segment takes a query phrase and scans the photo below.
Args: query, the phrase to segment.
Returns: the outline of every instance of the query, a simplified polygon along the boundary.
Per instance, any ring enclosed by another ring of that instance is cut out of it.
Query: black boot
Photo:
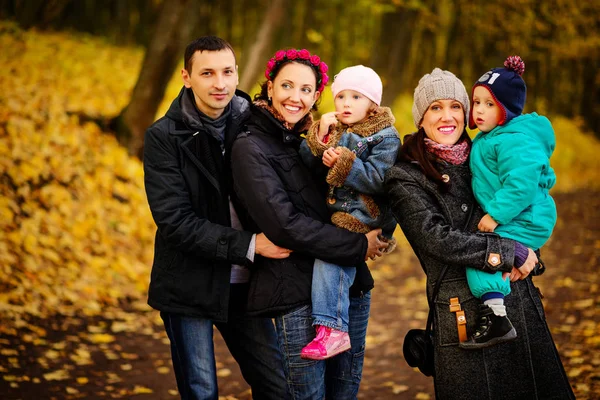
[[[515,329],[507,316],[499,316],[495,315],[490,307],[481,303],[478,315],[478,324],[472,337],[466,341],[459,344],[462,349],[469,349],[467,350],[486,348],[501,343],[516,339],[517,334]]]

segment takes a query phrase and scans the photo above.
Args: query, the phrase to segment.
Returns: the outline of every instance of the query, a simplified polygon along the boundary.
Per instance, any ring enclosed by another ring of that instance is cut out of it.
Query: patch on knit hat
[[[360,65],[349,67],[343,69],[334,77],[334,81],[331,86],[334,100],[338,93],[344,90],[353,90],[362,94],[379,106],[380,106],[382,97],[382,82],[378,74],[373,69]]]
[[[427,109],[434,101],[448,99],[456,100],[462,104],[465,115],[465,122],[469,116],[470,102],[464,84],[451,72],[435,68],[431,73],[423,76],[420,80],[414,92],[412,112],[415,125],[418,128]]]
[[[519,56],[509,56],[504,63],[504,67],[495,68],[483,74],[474,85],[472,90],[472,94],[477,86],[483,86],[487,88],[495,99],[502,111],[503,115],[497,125],[504,125],[514,118],[522,114],[526,98],[526,85],[521,76],[524,72],[525,68],[525,64]],[[469,118],[469,127],[472,129],[477,128],[471,111]]]

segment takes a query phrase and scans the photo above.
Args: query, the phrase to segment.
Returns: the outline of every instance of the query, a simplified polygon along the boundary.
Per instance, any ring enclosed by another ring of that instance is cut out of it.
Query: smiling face
[[[479,129],[483,132],[489,132],[497,126],[502,116],[502,111],[495,99],[487,88],[483,86],[477,86],[473,92],[473,101],[472,112],[473,120]]]
[[[463,107],[459,101],[451,99],[445,99],[443,100],[437,100],[430,104],[423,117],[421,126],[424,130],[427,137],[432,140],[440,144],[451,145],[457,143],[463,133],[465,126],[465,117]]]
[[[235,63],[235,57],[232,51],[227,49],[216,51],[196,51],[192,59],[190,71],[188,71],[184,68],[181,72],[185,87],[191,88],[194,94],[196,105],[200,111],[209,117],[215,119],[219,117],[231,100],[235,92],[238,82],[237,67]]]
[[[268,81],[268,95],[271,99],[273,108],[281,114],[287,123],[294,125],[309,113],[314,103],[318,98],[321,93],[316,91],[316,78],[315,73],[312,68],[306,65],[294,62],[290,62],[282,67],[273,81]]]
[[[335,108],[338,113],[337,119],[344,124],[351,125],[366,119],[370,112],[376,108],[376,104],[368,98],[359,92],[350,89],[339,92],[334,100]]]

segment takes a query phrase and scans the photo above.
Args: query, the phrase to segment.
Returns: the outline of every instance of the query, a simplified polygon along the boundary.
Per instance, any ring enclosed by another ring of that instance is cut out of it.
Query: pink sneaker
[[[317,337],[301,350],[301,358],[305,359],[320,360],[327,359],[350,349],[351,347],[348,333],[324,326],[318,325],[317,328]]]

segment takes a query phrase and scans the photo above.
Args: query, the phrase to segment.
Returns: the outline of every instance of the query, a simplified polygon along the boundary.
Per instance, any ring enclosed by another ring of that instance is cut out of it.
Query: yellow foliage
[[[14,314],[82,311],[87,315],[94,315],[124,299],[139,300],[145,298],[152,255],[155,228],[147,205],[143,184],[143,169],[139,160],[129,157],[113,136],[102,131],[95,123],[80,122],[78,114],[107,118],[115,117],[126,104],[136,79],[142,55],[141,49],[123,48],[108,45],[100,39],[72,37],[67,34],[38,33],[34,31],[18,32],[0,29],[0,122],[0,262],[1,311]],[[110,336],[98,336],[92,340],[110,340]]]

